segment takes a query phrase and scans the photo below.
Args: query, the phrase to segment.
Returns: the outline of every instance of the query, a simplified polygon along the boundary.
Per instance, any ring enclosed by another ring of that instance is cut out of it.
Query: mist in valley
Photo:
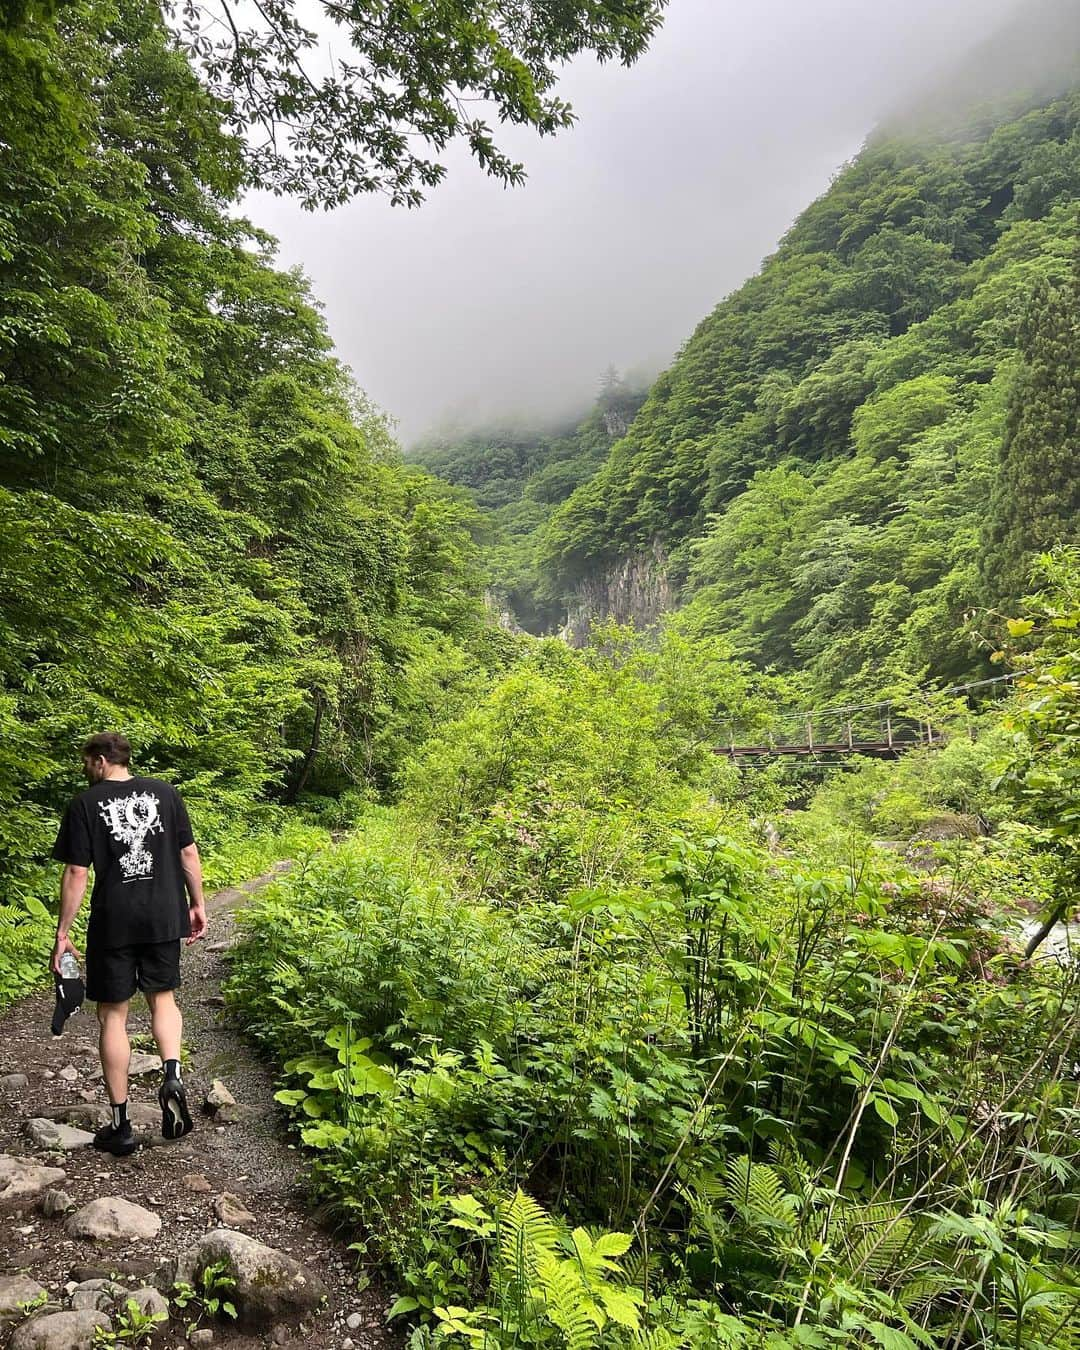
[[[253,220],[280,236],[282,261],[309,273],[340,352],[367,393],[396,419],[403,443],[478,425],[558,425],[590,405],[605,369],[613,364],[639,384],[664,367],[710,308],[758,267],[802,208],[822,191],[883,119],[893,122],[932,105],[932,91],[953,88],[946,73],[988,41],[994,56],[975,66],[988,98],[999,83],[1047,79],[1077,24],[1073,6],[1016,6],[1015,0],[766,0],[749,7],[722,0],[672,0],[663,29],[646,56],[630,70],[580,60],[567,70],[562,89],[579,116],[576,127],[546,142],[514,127],[498,128],[502,142],[529,170],[525,186],[507,190],[490,180],[461,151],[450,156],[449,179],[413,212],[367,196],[329,214],[308,214],[292,201],[255,194],[245,204]],[[993,38],[1012,21],[1019,25],[1003,44]]]

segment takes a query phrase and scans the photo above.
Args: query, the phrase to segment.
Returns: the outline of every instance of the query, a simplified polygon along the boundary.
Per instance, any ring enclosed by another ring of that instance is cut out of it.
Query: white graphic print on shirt
[[[126,881],[151,878],[153,874],[153,856],[145,847],[145,840],[148,834],[163,832],[164,827],[160,819],[158,798],[149,791],[111,799],[100,804],[100,811],[114,839],[129,846],[129,851],[121,855],[118,860]]]

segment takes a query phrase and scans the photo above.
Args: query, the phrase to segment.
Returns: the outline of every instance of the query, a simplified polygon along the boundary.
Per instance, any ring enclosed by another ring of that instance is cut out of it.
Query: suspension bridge
[[[722,730],[722,743],[714,747],[714,753],[736,760],[752,762],[775,757],[791,757],[827,761],[858,755],[891,760],[913,749],[941,747],[948,738],[945,726],[955,724],[955,715],[944,716],[947,699],[966,699],[970,709],[981,699],[1002,696],[1020,672],[1005,675],[935,690],[929,690],[903,699],[786,713],[774,718],[765,730],[748,731],[743,724],[729,723]]]

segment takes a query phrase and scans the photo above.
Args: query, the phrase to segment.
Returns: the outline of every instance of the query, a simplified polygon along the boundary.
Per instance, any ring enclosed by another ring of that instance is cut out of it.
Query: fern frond
[[[504,1273],[517,1279],[521,1286],[526,1287],[535,1279],[539,1260],[543,1256],[552,1256],[557,1248],[558,1232],[553,1222],[540,1205],[519,1188],[511,1200],[499,1208],[499,1257]]]
[[[574,1262],[557,1260],[546,1255],[540,1258],[537,1274],[540,1288],[549,1319],[564,1335],[567,1350],[592,1350],[604,1321],[604,1315],[585,1291],[582,1280]]]
[[[725,1167],[725,1197],[748,1226],[791,1232],[798,1209],[798,1198],[786,1191],[782,1180],[774,1168],[766,1164],[753,1163],[747,1156],[731,1157]]]

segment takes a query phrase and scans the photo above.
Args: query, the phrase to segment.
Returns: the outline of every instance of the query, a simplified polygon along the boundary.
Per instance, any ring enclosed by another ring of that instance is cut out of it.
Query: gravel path
[[[184,950],[181,1001],[184,1016],[185,1080],[197,1128],[176,1143],[162,1140],[156,1097],[159,1072],[132,1079],[129,1100],[150,1113],[142,1147],[128,1158],[116,1158],[85,1147],[60,1154],[35,1147],[23,1132],[27,1119],[58,1116],[73,1107],[90,1116],[108,1102],[99,1074],[92,1004],[69,1022],[62,1037],[53,1039],[49,1029],[53,1000],[51,992],[26,998],[0,1016],[0,1076],[26,1075],[0,1088],[0,1153],[22,1156],[67,1171],[62,1187],[78,1206],[99,1196],[118,1195],[158,1213],[163,1225],[153,1241],[94,1243],[66,1236],[62,1220],[45,1218],[35,1204],[0,1214],[0,1273],[26,1273],[61,1301],[66,1282],[119,1272],[133,1285],[211,1228],[220,1226],[212,1205],[224,1191],[238,1197],[255,1218],[244,1230],[261,1242],[290,1254],[318,1274],[331,1293],[326,1307],[288,1335],[294,1349],[391,1347],[401,1342],[382,1325],[389,1293],[374,1285],[360,1291],[347,1236],[335,1234],[315,1214],[304,1188],[301,1161],[273,1104],[274,1074],[223,1015],[219,990],[234,926],[234,911],[247,894],[272,881],[274,874],[217,894],[208,900],[209,930],[206,940]],[[227,1124],[199,1110],[215,1077],[224,1081],[239,1105]],[[136,1049],[153,1052],[145,1002],[133,1001],[130,1028]],[[269,1343],[267,1337],[242,1335],[228,1326],[214,1326],[214,1344],[240,1350]],[[154,1337],[155,1346],[186,1345],[183,1323],[176,1319]],[[0,1345],[9,1340],[11,1322],[0,1333]],[[277,1328],[275,1344],[285,1342],[284,1328]]]

